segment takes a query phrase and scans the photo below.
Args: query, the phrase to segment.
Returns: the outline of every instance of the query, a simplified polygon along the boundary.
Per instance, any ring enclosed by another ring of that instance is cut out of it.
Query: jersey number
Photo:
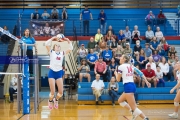
[[[127,66],[128,73],[132,73],[133,71],[132,72],[132,67],[129,67]]]
[[[61,57],[56,57],[56,60],[61,60]]]

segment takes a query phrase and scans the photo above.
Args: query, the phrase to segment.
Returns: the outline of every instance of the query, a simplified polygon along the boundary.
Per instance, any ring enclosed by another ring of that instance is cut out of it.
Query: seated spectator
[[[49,37],[50,36],[51,28],[49,27],[49,23],[47,22],[46,21],[45,25],[44,29],[43,29],[45,37]]]
[[[153,14],[151,10],[148,15],[145,17],[145,21],[147,25],[154,25],[155,23],[155,19],[156,19],[154,14]]]
[[[171,76],[170,72],[169,65],[166,61],[165,57],[162,57],[162,58],[158,66],[160,67],[162,72],[163,72],[163,76],[166,76],[168,79],[169,82],[171,80]]]
[[[115,38],[111,37],[109,38],[111,39],[107,40],[107,46],[110,46],[112,42],[112,40]]]
[[[115,60],[117,65],[118,64],[119,66],[120,62],[119,64],[120,58],[123,54],[124,49],[119,45],[118,44],[117,49],[114,54]]]
[[[158,45],[157,50],[158,54],[161,56],[165,56],[165,51],[163,50],[161,45]]]
[[[31,13],[31,19],[39,19],[39,16],[38,9],[35,9],[34,13]]]
[[[134,71],[133,80],[134,78],[134,83],[138,84],[138,87],[140,87],[141,83],[141,77],[135,72]],[[137,64],[136,67],[137,68],[139,69],[139,66]]]
[[[114,74],[115,70],[117,70],[117,65],[115,61],[115,58],[113,58],[112,57],[111,62],[109,66],[110,74],[110,79],[112,76],[116,76]]]
[[[123,46],[124,49],[126,45],[124,44],[126,44],[126,40],[125,36],[122,29],[121,31],[120,29],[118,36],[118,44]]]
[[[63,6],[61,18],[63,19],[61,20],[67,20],[68,19],[68,15],[66,9],[66,8],[67,7]]]
[[[95,41],[98,45],[99,43],[101,40],[101,39],[103,36],[101,33],[100,29],[97,29],[97,34],[95,36]]]
[[[98,45],[95,45],[94,51],[94,55],[95,53],[99,59],[100,53],[100,49]]]
[[[94,49],[96,44],[96,42],[95,42],[93,37],[91,37],[89,43],[88,41],[87,49],[88,47],[88,51],[90,51],[90,49]]]
[[[116,37],[113,33],[112,35],[112,31],[108,31],[107,35],[105,36],[106,38],[105,37],[106,42],[109,41],[111,41],[113,36],[115,39]]]
[[[86,59],[87,52],[84,46],[84,44],[81,44],[81,48],[80,46],[77,52],[78,57],[77,55],[78,64],[80,64],[80,62],[82,59]]]
[[[95,66],[94,71],[96,75],[99,74],[103,77],[103,81],[106,82],[110,80],[107,80],[107,76],[108,78],[107,74],[108,76],[107,71],[106,63],[104,62],[102,57],[100,55],[99,59],[95,64]]]
[[[156,71],[156,65],[153,60],[153,57],[151,56],[147,59],[150,61],[146,64],[146,68],[147,70],[147,66],[150,65],[152,70]]]
[[[106,43],[104,37],[102,37],[100,42],[99,43],[99,47],[101,52],[105,50],[107,45],[107,41]]]
[[[95,64],[98,59],[98,56],[95,54],[94,53],[93,49],[90,49],[90,53],[88,54],[86,58],[87,60],[88,65],[90,66],[90,70],[94,69]]]
[[[170,75],[172,75],[173,67],[174,69],[175,58],[175,54],[171,54],[170,58],[168,59],[169,69]]]
[[[170,55],[173,54],[176,56],[177,51],[176,51],[174,46],[171,46],[171,47],[168,53],[168,57],[172,56]]]
[[[130,55],[132,55],[132,49],[130,48],[130,44],[128,43],[126,43],[126,48],[124,49],[123,54]]]
[[[152,57],[153,57],[153,61],[157,64],[155,65],[158,65],[161,59],[161,56],[158,54],[157,50],[154,50],[154,53]]]
[[[95,94],[96,100],[96,105],[98,105],[98,100],[100,100],[102,104],[104,102],[101,97],[103,90],[105,86],[103,81],[101,80],[100,79],[100,75],[98,74],[96,74],[96,80],[93,81],[91,86],[93,91],[94,96]]]
[[[157,31],[155,33],[155,37],[156,37],[158,42],[160,42],[163,38],[163,33],[160,31],[160,27],[157,27],[156,29]]]
[[[146,39],[146,43],[150,43],[153,39],[154,36],[154,32],[152,31],[150,26],[148,24],[148,29],[145,34]]]
[[[144,69],[147,61],[144,50],[142,48],[139,53],[136,57],[136,59],[139,65],[140,69]]]
[[[159,44],[159,43],[156,38],[157,37],[153,37],[153,39],[150,43],[150,47],[152,51],[156,50]]]
[[[164,37],[163,37],[160,43],[160,44],[163,48],[165,51],[166,52],[168,52],[170,47],[166,41]]]
[[[49,12],[48,14],[46,9],[44,9],[44,14],[43,12],[41,16],[43,20],[46,20],[50,18]]]
[[[109,46],[108,46],[105,48],[107,49],[102,52],[103,61],[107,62],[105,63],[107,64],[111,61],[112,57],[113,57],[112,52],[113,51],[109,50]]]
[[[106,34],[108,34],[108,31],[111,31],[114,36],[115,34],[115,33],[111,25],[110,25],[106,31]]]
[[[104,10],[101,10],[100,14],[99,12],[98,20],[100,20],[100,26],[102,35],[103,34],[105,34],[106,30],[106,23],[107,17],[105,12],[104,14]]]
[[[119,88],[118,81],[117,83],[115,77],[112,77],[109,83],[108,84],[109,95],[111,96],[112,100],[112,105],[115,106],[115,99],[118,98],[118,92]]]
[[[141,40],[140,35],[140,31],[138,30],[138,26],[136,24],[134,27],[134,31],[132,33],[132,44],[135,44],[137,40]]]
[[[178,19],[180,16],[180,8],[177,13]]]
[[[112,41],[110,45],[110,50],[112,50],[113,54],[114,56],[114,54],[117,49],[117,45],[118,45],[115,39],[113,38],[112,37]]]
[[[151,70],[151,65],[147,65],[147,69],[143,69],[142,71],[148,82],[153,83],[154,83],[154,87],[156,88],[157,86],[157,79],[155,73],[155,72],[152,68]],[[143,80],[142,80],[142,85],[143,89],[145,85],[145,81]]]
[[[158,13],[157,21],[157,25],[164,24],[166,23],[166,17],[162,12],[162,11],[161,9],[159,15]]]
[[[147,43],[146,42],[144,51],[145,53],[145,57],[147,57],[147,58],[151,56],[152,56],[152,51],[149,47],[149,43]]]
[[[142,48],[140,44],[140,41],[138,39],[136,42],[136,46],[135,44],[133,51],[135,52],[133,52],[133,56],[136,57],[138,55],[139,55],[140,52]]]
[[[90,81],[91,83],[91,77],[89,73],[87,72],[91,72],[90,71],[89,67],[85,59],[82,59],[81,61],[81,65],[80,63],[78,68],[79,74],[79,81],[82,82],[83,77],[87,78],[89,83]]]
[[[10,37],[5,34],[1,33],[1,41],[6,44],[7,43],[10,41]],[[3,29],[7,31],[8,33],[9,31],[8,29],[7,26],[4,26]]]
[[[156,73],[156,76],[158,83],[157,82],[158,85],[162,83],[162,86],[165,87],[165,81],[163,79],[163,72],[161,71],[161,67],[159,66],[158,65],[156,69],[158,70],[154,73]]]
[[[59,10],[55,7],[57,6],[53,6],[53,9],[51,11],[51,19],[59,19]]]
[[[123,32],[125,36],[127,42],[128,41],[131,45],[131,32],[129,30],[129,26],[126,26],[126,28]]]

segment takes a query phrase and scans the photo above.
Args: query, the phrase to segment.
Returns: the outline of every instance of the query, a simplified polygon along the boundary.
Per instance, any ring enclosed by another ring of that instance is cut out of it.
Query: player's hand
[[[151,83],[147,82],[146,83],[147,87],[150,88],[151,87]]]
[[[174,89],[171,89],[170,92],[171,94],[174,93]]]

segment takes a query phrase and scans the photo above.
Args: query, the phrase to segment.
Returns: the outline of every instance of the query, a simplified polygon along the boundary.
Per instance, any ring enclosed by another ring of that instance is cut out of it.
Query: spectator
[[[65,5],[64,7],[63,5],[62,13],[61,18],[62,16],[62,20],[67,20],[68,19],[68,15],[66,9]]]
[[[152,51],[149,47],[149,43],[147,43],[146,42],[144,51],[146,56],[147,57],[153,56],[152,55]]]
[[[34,13],[31,13],[31,19],[39,19],[39,16],[38,9],[35,9]]]
[[[43,12],[41,16],[43,20],[46,20],[50,18],[49,12],[48,14],[46,9],[44,9],[44,14]]]
[[[107,36],[106,34],[106,39],[104,40],[108,41],[112,39],[111,37],[117,38],[115,37],[117,36],[113,35],[112,31],[108,31]]]
[[[163,37],[160,43],[160,44],[163,48],[165,51],[166,52],[170,51],[169,50],[169,46],[170,47],[166,41],[164,37]]]
[[[85,8],[80,15],[80,19],[81,21],[83,16],[83,28],[84,36],[89,36],[89,20],[91,19],[92,20],[93,19],[91,11],[89,10],[87,5],[86,4]]]
[[[109,31],[111,31],[114,36],[115,34],[115,33],[111,25],[110,25],[106,31],[106,35],[108,32]]]
[[[134,52],[133,56],[136,57],[138,55],[139,55],[140,52],[142,48],[140,44],[140,41],[138,39],[136,42],[136,46],[135,44],[133,51],[134,51],[133,54]]]
[[[101,40],[101,39],[103,36],[101,33],[100,29],[97,29],[97,34],[95,36],[95,41],[98,45],[99,43]]]
[[[155,73],[155,72],[152,68],[151,70],[151,65],[147,65],[147,69],[143,69],[142,71],[144,75],[148,81],[148,82],[153,83],[154,83],[154,86],[156,89],[157,85],[157,79]],[[143,79],[142,84],[143,89],[145,85],[145,81]]]
[[[110,50],[112,50],[113,54],[114,56],[114,54],[117,49],[117,45],[118,45],[115,39],[112,37],[112,41],[110,45]]]
[[[170,58],[168,59],[168,63],[170,67],[170,71],[169,69],[170,73],[173,69],[175,61],[175,54],[171,54]]]
[[[96,75],[99,74],[103,77],[103,81],[106,82],[110,80],[107,80],[107,76],[108,78],[107,74],[108,76],[107,71],[106,63],[102,61],[104,60],[103,59],[100,55],[99,59],[95,64],[95,66],[94,71]]]
[[[132,55],[132,49],[130,48],[130,44],[128,43],[126,43],[126,48],[124,49],[123,54],[130,55]]]
[[[162,11],[161,9],[159,15],[158,13],[157,23],[158,25],[163,24],[167,23],[166,22],[166,17],[162,12]]]
[[[158,54],[161,56],[165,56],[165,51],[163,50],[161,45],[158,45],[157,50]]]
[[[111,96],[112,100],[112,105],[115,106],[115,99],[118,98],[118,94],[119,86],[117,82],[116,81],[115,77],[112,77],[109,83],[108,84],[109,95]]]
[[[153,39],[150,43],[150,47],[152,51],[156,50],[159,44],[159,43],[156,38],[157,37],[153,37]]]
[[[104,14],[104,10],[101,10],[100,14],[99,12],[98,20],[100,20],[100,23],[101,33],[104,34],[106,33],[106,23],[107,17],[105,12]]]
[[[163,72],[161,71],[161,67],[160,66],[157,66],[156,70],[157,69],[156,73],[156,77],[158,82],[158,84],[162,83],[162,86],[165,87],[165,83],[163,79]]]
[[[118,44],[123,46],[124,49],[126,46],[126,39],[124,33],[123,35],[123,30],[120,30],[118,36]]]
[[[163,37],[163,33],[160,31],[160,27],[157,27],[156,29],[157,31],[155,33],[155,37],[156,37],[158,42],[160,42],[161,41]]]
[[[57,6],[53,6],[53,9],[51,11],[51,19],[59,19],[59,10],[55,7]]]
[[[8,43],[10,41],[10,37],[5,34],[1,33],[1,38],[0,38],[3,43]],[[4,26],[3,29],[7,31],[8,33],[9,31],[8,29],[7,26]]]
[[[105,41],[107,42],[107,46],[110,46],[112,42],[113,39],[115,39],[111,36],[109,40]]]
[[[98,74],[96,74],[96,80],[93,81],[91,86],[93,91],[94,96],[95,94],[96,100],[96,105],[98,105],[98,100],[100,100],[102,104],[104,102],[101,97],[101,95],[105,86],[103,81],[101,80],[100,79],[100,75]]]
[[[115,70],[117,70],[117,65],[115,61],[115,58],[113,58],[112,57],[111,62],[109,66],[110,74],[110,78],[112,78],[112,76],[116,76],[114,74]]]
[[[145,21],[147,25],[154,25],[155,23],[155,16],[152,12],[151,10],[148,15],[145,17]]]
[[[79,74],[79,81],[82,82],[82,78],[84,77],[88,79],[88,83],[89,82],[91,81],[91,77],[89,73],[87,72],[91,72],[90,71],[89,67],[85,59],[82,59],[81,61],[81,65],[80,63],[78,68]]]
[[[178,51],[176,51],[174,46],[171,46],[171,47],[168,53],[168,57],[172,56],[170,55],[173,54],[176,56],[177,52]]]
[[[95,42],[93,37],[91,37],[89,42],[88,43],[88,51],[90,51],[90,49],[94,49],[96,44],[96,42]]]
[[[120,58],[123,54],[123,50],[124,51],[122,47],[123,46],[118,45],[117,47],[117,51],[116,49],[114,56],[115,56],[116,65],[117,63],[119,66],[120,62],[119,64]]]
[[[113,56],[112,57],[112,52],[113,51],[109,50],[109,46],[106,46],[106,51],[105,49],[102,53],[103,61],[107,62],[106,63],[106,64],[110,62]]]
[[[147,59],[150,61],[146,64],[146,68],[147,70],[147,66],[150,65],[152,70],[156,71],[156,65],[153,61],[153,57],[151,56]]]
[[[154,55],[152,56],[154,61],[156,64],[157,65],[158,65],[161,59],[161,57],[158,53],[157,50],[154,50]]]
[[[100,52],[100,49],[98,45],[95,45],[94,54],[96,54],[99,59]]]
[[[78,63],[79,65],[81,60],[86,58],[87,52],[84,46],[84,44],[81,44],[81,48],[80,46],[77,52],[78,57],[77,55],[77,57]]]
[[[49,27],[49,23],[47,22],[46,21],[45,25],[44,29],[43,29],[45,37],[49,37],[50,36],[51,28]]]
[[[177,13],[178,19],[180,16],[180,8]]]
[[[146,60],[147,62],[146,58],[145,53],[143,49],[141,49],[139,53],[136,57],[136,59],[139,65],[140,69],[144,69],[146,64]]]
[[[166,76],[168,79],[169,82],[171,80],[171,76],[170,72],[169,65],[166,61],[165,57],[162,57],[162,58],[158,66],[160,67],[162,72],[163,72],[163,76]]]
[[[138,30],[138,26],[136,24],[134,27],[134,31],[132,33],[132,44],[135,44],[136,42],[136,40],[141,40],[140,35],[140,31]]]
[[[90,70],[92,70],[94,68],[95,64],[98,59],[97,55],[95,54],[94,53],[93,49],[90,49],[90,53],[88,54],[86,60],[87,58],[88,65],[90,66]]]
[[[131,32],[129,30],[129,26],[126,26],[126,28],[123,32],[125,36],[127,42],[128,41],[131,45]]]
[[[99,47],[101,52],[106,49],[107,43],[107,41],[106,43],[104,37],[102,37],[100,42],[99,43]]]
[[[133,80],[134,78],[134,83],[137,83],[139,88],[141,84],[141,77],[135,72],[134,71]],[[139,66],[138,65],[135,67],[139,69]]]
[[[145,34],[146,39],[146,43],[150,43],[153,39],[154,36],[154,32],[152,31],[150,26],[148,24],[148,29]]]

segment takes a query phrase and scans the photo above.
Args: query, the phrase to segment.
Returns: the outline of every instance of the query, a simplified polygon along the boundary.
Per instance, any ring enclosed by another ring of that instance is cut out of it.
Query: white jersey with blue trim
[[[51,50],[50,55],[50,69],[51,69],[56,72],[62,70],[63,69],[62,64],[63,66],[63,59],[65,55],[65,52],[64,51],[57,53],[55,51]]]

